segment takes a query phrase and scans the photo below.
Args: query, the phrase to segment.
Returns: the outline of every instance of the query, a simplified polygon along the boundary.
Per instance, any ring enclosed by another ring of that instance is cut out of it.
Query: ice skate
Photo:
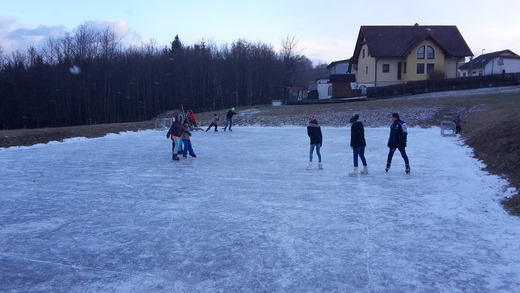
[[[355,166],[353,171],[349,173],[349,176],[357,176],[358,174],[358,168],[356,167]]]
[[[312,169],[312,164],[310,161],[306,167],[307,171],[308,170]]]
[[[390,164],[388,162],[385,169],[386,172],[388,172],[390,168]]]
[[[363,166],[363,170],[359,173],[364,174],[369,174],[368,167],[367,166]]]
[[[407,163],[405,171],[408,175],[410,172],[410,167]]]
[[[318,164],[318,169],[323,169],[323,166],[321,162]]]

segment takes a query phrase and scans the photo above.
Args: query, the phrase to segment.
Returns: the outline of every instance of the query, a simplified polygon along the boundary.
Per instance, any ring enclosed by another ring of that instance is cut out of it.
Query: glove
[[[166,136],[167,140],[169,137],[168,133]]]
[[[406,147],[407,145],[407,141],[403,141],[402,144],[403,147]]]
[[[390,148],[390,139],[387,144],[387,147]]]

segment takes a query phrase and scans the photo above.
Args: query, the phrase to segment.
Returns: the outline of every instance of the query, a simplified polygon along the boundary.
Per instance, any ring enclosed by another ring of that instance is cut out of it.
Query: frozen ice
[[[194,132],[192,142],[197,158],[183,158],[179,161],[171,161],[171,141],[165,138],[166,129],[115,134],[93,139],[78,138],[27,147],[0,148],[0,291],[5,292],[516,292],[520,286],[520,219],[506,214],[499,201],[513,192],[507,181],[482,170],[484,166],[458,138],[441,136],[439,127],[409,129],[407,150],[413,170],[408,175],[399,153],[394,155],[392,169],[385,173],[388,127],[365,128],[367,144],[366,153],[370,174],[348,177],[353,166],[352,151],[349,146],[350,129],[345,127],[322,127],[324,140],[321,152],[325,169],[307,170],[309,143],[305,127],[235,127],[233,132]]]

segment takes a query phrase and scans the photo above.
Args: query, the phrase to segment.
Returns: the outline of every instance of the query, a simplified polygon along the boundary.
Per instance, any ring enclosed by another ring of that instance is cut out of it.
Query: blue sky
[[[283,39],[290,37],[298,41],[298,48],[315,63],[326,63],[351,58],[360,25],[412,25],[416,23],[423,25],[456,25],[459,29],[475,56],[508,48],[520,55],[520,21],[518,17],[520,1],[498,0],[492,2],[439,0],[430,2],[418,1],[388,1],[370,0],[357,2],[341,0],[318,1],[294,0],[232,1],[228,0],[212,1],[195,0],[189,1],[95,0],[87,1],[55,0],[51,1],[29,0],[3,1],[0,13],[0,41],[5,54],[45,42],[48,37],[57,36],[65,32],[71,32],[80,25],[88,23],[101,27],[111,26],[128,45],[153,40],[159,46],[167,46],[177,34],[185,45],[192,45],[202,40],[219,46],[229,44],[239,39],[245,39],[253,43],[260,42],[273,45],[276,50]]]

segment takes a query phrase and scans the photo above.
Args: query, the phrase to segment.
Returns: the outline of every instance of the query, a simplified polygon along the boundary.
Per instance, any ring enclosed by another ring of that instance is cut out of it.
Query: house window
[[[426,68],[427,74],[430,74],[434,72],[435,68],[435,64],[433,63],[427,63]]]
[[[435,68],[435,64],[433,63],[417,63],[416,72],[418,74],[429,74],[434,72]]]
[[[416,69],[416,73],[419,74],[425,74],[425,64],[423,63],[417,63]]]
[[[368,76],[368,66],[366,66],[366,73]]]
[[[403,73],[406,74],[407,72],[407,62],[404,62],[404,64]]]
[[[430,46],[421,46],[417,51],[417,59],[435,59],[435,50]]]
[[[418,49],[417,54],[417,59],[425,59],[425,46],[422,46]]]
[[[328,96],[332,96],[332,86],[331,84],[328,88]]]
[[[365,49],[363,49],[362,52],[362,58],[365,58]]]
[[[427,47],[427,59],[435,59],[435,52],[433,48],[434,47],[428,46]]]
[[[390,65],[388,64],[384,64],[383,63],[382,68],[383,73],[389,73],[390,71]]]

